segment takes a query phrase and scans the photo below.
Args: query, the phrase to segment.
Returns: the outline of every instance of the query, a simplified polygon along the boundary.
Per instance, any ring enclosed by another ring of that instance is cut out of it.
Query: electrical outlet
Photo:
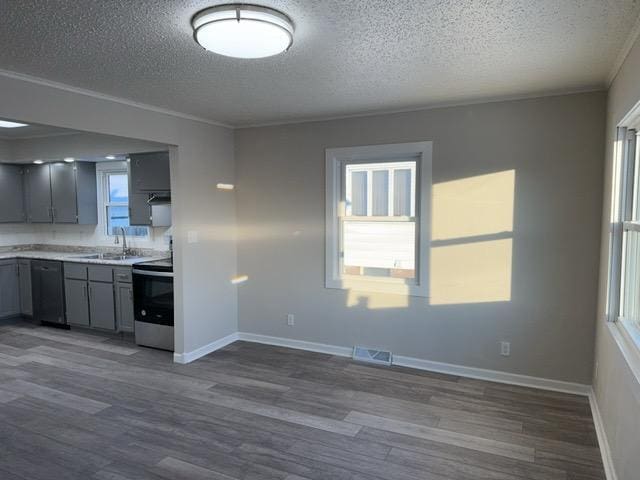
[[[295,316],[292,314],[287,314],[287,325],[290,326],[294,326],[295,322]]]
[[[510,356],[510,342],[509,342],[504,341],[500,342],[500,355],[505,356]]]

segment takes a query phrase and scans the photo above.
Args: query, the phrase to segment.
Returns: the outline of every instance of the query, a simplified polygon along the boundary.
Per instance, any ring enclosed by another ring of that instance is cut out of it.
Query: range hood
[[[171,205],[171,192],[160,192],[158,193],[154,193],[150,194],[147,203],[152,206],[161,205]]]

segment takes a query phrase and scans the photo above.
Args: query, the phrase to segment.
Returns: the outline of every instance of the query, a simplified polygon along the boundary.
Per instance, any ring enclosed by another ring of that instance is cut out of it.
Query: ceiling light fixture
[[[263,58],[278,54],[289,49],[293,42],[293,36],[294,28],[293,23],[288,16],[274,9],[255,5],[235,4],[228,4],[208,8],[196,14],[192,20],[195,40],[205,49],[224,56],[240,58]]]
[[[0,128],[16,128],[28,126],[27,124],[20,123],[3,120],[0,120]]]
[[[64,162],[68,163],[72,163],[76,160],[72,157],[67,157],[63,159],[64,161]]]
[[[38,164],[39,165],[44,163],[44,161],[42,160],[34,160],[33,162],[34,164]]]
[[[116,156],[112,155],[107,155],[105,158],[108,160],[115,160],[116,158]]]

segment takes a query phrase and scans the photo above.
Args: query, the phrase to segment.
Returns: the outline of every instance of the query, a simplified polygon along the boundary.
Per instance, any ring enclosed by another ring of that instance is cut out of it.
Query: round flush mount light
[[[69,163],[73,163],[75,160],[75,158],[71,157],[67,157],[63,159],[65,161],[63,162]]]
[[[35,160],[34,159],[33,163],[39,165],[44,163],[44,161],[39,159]]]
[[[262,58],[276,55],[289,49],[293,42],[294,25],[287,15],[271,8],[254,5],[240,4],[227,4],[208,8],[196,14],[192,20],[195,40],[205,49],[224,56],[239,58]]]

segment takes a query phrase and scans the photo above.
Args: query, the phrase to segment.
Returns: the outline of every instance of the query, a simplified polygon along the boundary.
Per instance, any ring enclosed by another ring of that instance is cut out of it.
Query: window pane
[[[415,278],[415,223],[404,221],[395,222],[391,221],[353,221],[345,220],[343,225],[344,249],[343,273],[350,275],[379,276],[411,279]]]
[[[401,169],[394,171],[394,216],[411,216],[411,188],[412,182],[410,169]]]
[[[352,172],[351,195],[351,215],[358,216],[367,216],[367,172]]]
[[[128,203],[128,180],[126,174],[110,174],[108,178],[109,203]]]
[[[143,226],[129,226],[129,214],[127,206],[107,206],[107,230],[109,235],[120,235],[121,233],[120,227],[124,227],[126,236],[147,236],[148,232],[148,228]]]
[[[375,216],[388,216],[389,194],[389,186],[388,182],[389,174],[389,170],[377,170],[372,172],[372,214]]]

